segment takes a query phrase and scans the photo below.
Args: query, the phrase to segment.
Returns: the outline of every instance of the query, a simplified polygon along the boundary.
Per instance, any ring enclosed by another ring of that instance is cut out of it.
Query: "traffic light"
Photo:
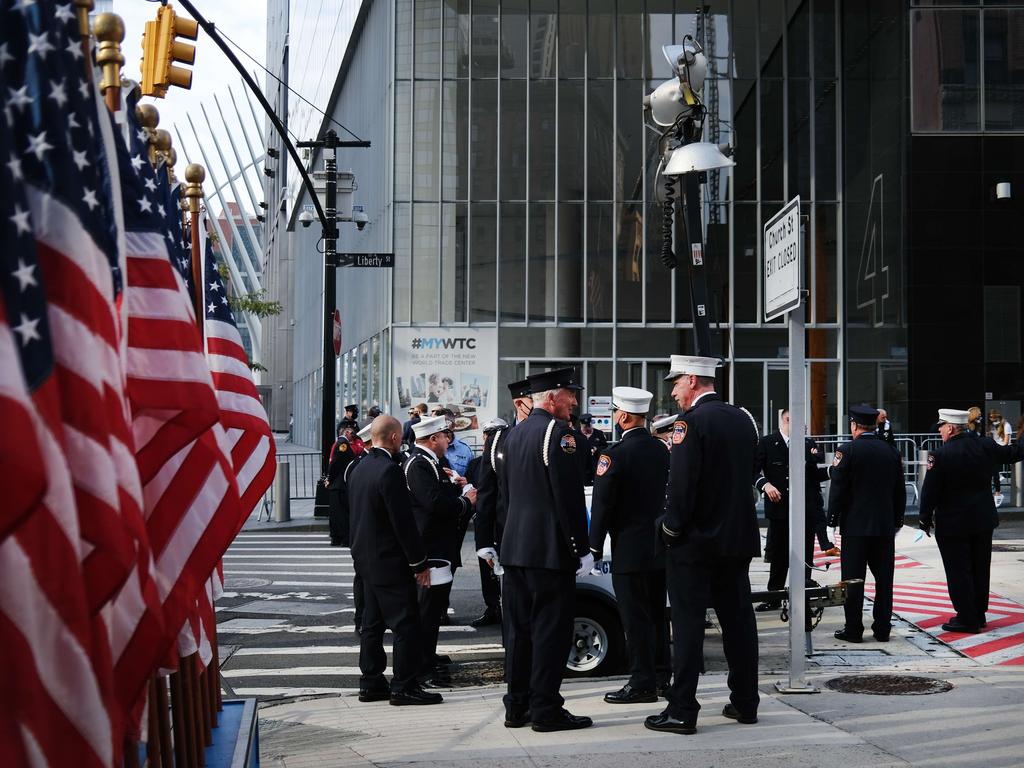
[[[156,20],[146,23],[142,44],[143,49],[142,72],[142,94],[163,98],[171,85],[187,89],[191,87],[192,71],[175,65],[175,62],[195,64],[195,45],[178,41],[178,37],[195,40],[198,33],[197,21],[177,16],[171,6],[160,6]]]

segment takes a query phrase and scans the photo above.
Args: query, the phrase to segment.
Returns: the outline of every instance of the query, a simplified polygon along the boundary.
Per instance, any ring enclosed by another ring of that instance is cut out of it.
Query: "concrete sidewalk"
[[[444,705],[396,708],[385,703],[361,704],[354,695],[268,706],[260,711],[261,762],[268,766],[400,766],[569,766],[651,768],[658,766],[901,766],[1018,766],[1024,763],[1024,730],[1021,726],[1024,703],[1024,669],[978,666],[965,663],[933,675],[954,684],[950,692],[919,696],[882,696],[833,692],[823,685],[838,673],[827,669],[814,672],[809,679],[822,691],[815,695],[779,695],[773,688],[780,675],[762,676],[759,724],[743,726],[720,715],[729,697],[724,673],[712,673],[702,677],[698,694],[703,707],[695,736],[652,733],[643,727],[643,717],[661,710],[661,705],[608,705],[601,696],[620,684],[609,680],[567,682],[561,687],[570,711],[594,718],[594,727],[576,732],[536,733],[529,729],[506,729],[500,688],[446,692]],[[929,669],[901,669],[899,674],[929,675]]]

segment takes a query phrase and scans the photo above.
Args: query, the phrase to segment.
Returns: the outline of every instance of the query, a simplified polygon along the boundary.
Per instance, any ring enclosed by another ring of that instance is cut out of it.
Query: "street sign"
[[[335,309],[333,317],[333,346],[336,357],[340,357],[342,345],[342,321],[340,311]]]
[[[343,253],[339,253],[337,257],[337,265],[340,267],[361,267],[392,268],[394,265],[394,253],[367,253],[363,254]]]
[[[769,321],[796,308],[800,304],[803,267],[803,252],[800,223],[800,198],[796,197],[764,225],[763,264],[763,291],[764,321]]]
[[[612,401],[610,396],[593,396],[587,398],[587,411],[592,415],[592,427],[603,430],[607,435],[613,432],[612,418]]]

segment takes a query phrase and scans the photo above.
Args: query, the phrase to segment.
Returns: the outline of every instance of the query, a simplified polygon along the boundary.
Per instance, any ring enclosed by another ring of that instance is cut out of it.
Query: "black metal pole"
[[[682,184],[684,195],[677,203],[676,218],[676,256],[680,259],[685,259],[689,275],[691,302],[695,338],[696,356],[711,356],[710,326],[708,312],[708,292],[704,261],[705,257],[700,194],[700,173],[689,173],[682,176]],[[680,226],[682,219],[681,214],[685,215],[685,228]]]
[[[327,130],[323,143],[326,178],[325,187],[325,211],[328,223],[323,232],[324,244],[323,360],[321,418],[321,446],[322,474],[326,477],[330,456],[330,450],[335,438],[336,390],[335,359],[333,341],[333,318],[336,307],[336,251],[337,229],[336,217],[337,165],[336,150],[339,142],[335,130]],[[329,512],[326,494],[321,492],[315,502],[314,516],[327,516]]]

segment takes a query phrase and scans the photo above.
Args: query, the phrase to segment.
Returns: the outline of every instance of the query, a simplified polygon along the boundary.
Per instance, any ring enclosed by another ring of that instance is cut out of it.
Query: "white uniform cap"
[[[968,424],[969,415],[968,411],[952,409],[938,409],[939,423],[947,423],[957,425],[964,425]]]
[[[372,428],[372,422],[362,428],[357,434],[358,437],[365,442],[370,440],[371,436]]]
[[[708,377],[715,377],[715,369],[719,366],[720,360],[716,358],[681,355],[671,355],[669,372],[665,379],[667,381],[683,375],[692,375]]]
[[[426,438],[436,433],[444,431],[448,429],[448,424],[447,417],[443,416],[436,416],[422,419],[418,423],[413,425],[413,432],[417,440]]]
[[[623,386],[612,388],[612,404],[613,408],[633,414],[644,414],[648,412],[653,395],[651,392],[638,388]]]
[[[672,414],[661,418],[653,422],[652,427],[655,434],[668,429],[674,424],[678,417],[677,414]]]

